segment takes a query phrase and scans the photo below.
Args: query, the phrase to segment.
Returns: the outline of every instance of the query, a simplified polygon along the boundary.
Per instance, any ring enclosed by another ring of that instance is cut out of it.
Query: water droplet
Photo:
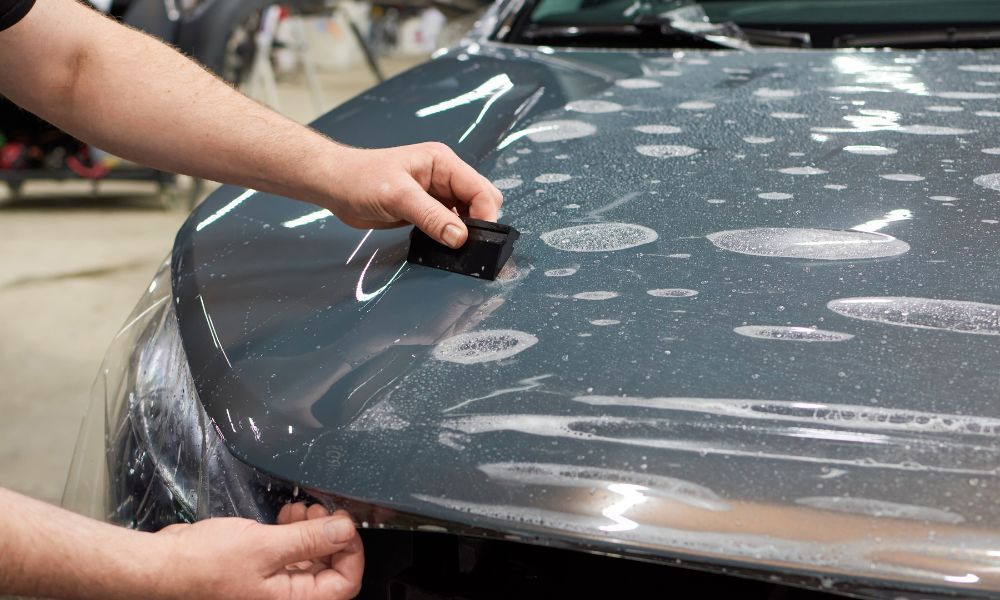
[[[684,110],[709,110],[716,107],[715,103],[704,101],[688,101],[677,105],[677,108]]]
[[[619,103],[601,100],[577,100],[568,103],[565,107],[569,111],[592,114],[607,113],[621,111],[623,107]]]
[[[801,113],[787,112],[775,112],[770,114],[771,117],[783,120],[792,120],[803,119],[807,117],[807,115]]]
[[[860,297],[833,300],[826,305],[829,309],[844,316],[857,319],[914,328],[943,330],[963,333],[989,335],[1000,335],[1000,305],[996,305],[965,301],[904,297]]]
[[[697,295],[698,291],[690,289],[676,288],[666,288],[662,289],[653,289],[647,290],[647,294],[656,297],[672,298],[685,297],[692,297]]]
[[[433,357],[439,360],[463,364],[471,364],[501,360],[515,355],[536,344],[538,340],[535,336],[521,331],[505,329],[497,329],[464,333],[445,339],[436,346],[432,353]]]
[[[640,145],[635,148],[637,152],[643,155],[658,158],[663,158],[684,157],[698,154],[699,150],[688,146],[680,145]]]
[[[511,178],[505,178],[494,181],[493,183],[496,188],[503,190],[513,189],[522,185],[523,182],[520,178],[515,177]]]
[[[815,175],[826,174],[827,171],[813,167],[791,167],[789,168],[784,168],[779,170],[780,173],[792,175]]]
[[[937,508],[897,503],[874,499],[851,497],[806,497],[796,499],[794,503],[823,510],[859,515],[867,515],[886,518],[906,519],[929,522],[957,524],[961,523],[965,520],[961,515]]]
[[[760,88],[753,92],[754,96],[766,99],[784,99],[796,97],[801,93],[795,89],[782,89]]]
[[[925,178],[919,175],[898,173],[899,174],[881,174],[880,178],[892,181],[907,182],[912,182],[923,181]]]
[[[968,100],[1000,99],[1000,93],[980,92],[954,91],[946,91],[933,94],[934,96],[947,99]]]
[[[630,78],[628,79],[622,79],[615,82],[615,85],[627,89],[645,89],[658,88],[662,86],[662,84],[654,80],[638,78]]]
[[[569,174],[551,173],[547,173],[538,176],[534,180],[535,182],[543,184],[559,183],[568,181],[572,178]]]
[[[886,234],[845,230],[782,228],[757,228],[753,229],[722,231],[705,236],[717,247],[734,252],[757,256],[796,258],[819,260],[845,260],[888,257],[906,253],[910,248],[907,243]]]
[[[608,319],[596,319],[594,320],[590,320],[589,323],[596,326],[607,326],[620,324],[620,320]]]
[[[973,181],[975,184],[985,188],[997,191],[1000,191],[1000,173],[993,173],[976,177]]]
[[[590,300],[594,301],[599,300],[605,300],[615,298],[619,296],[618,292],[606,291],[592,291],[590,292],[582,292],[573,295],[573,298],[583,300]]]
[[[833,342],[846,341],[853,338],[853,334],[804,327],[784,326],[755,326],[749,325],[734,328],[734,332],[740,335],[760,339],[805,342]]]
[[[682,128],[670,125],[659,125],[655,124],[653,125],[642,125],[634,127],[633,129],[642,133],[651,134],[673,134],[682,133]]]
[[[962,129],[938,126],[926,125],[916,124],[918,125],[910,125],[899,127],[898,132],[917,135],[961,135],[974,133],[974,130]]]
[[[881,156],[888,155],[892,155],[897,153],[897,149],[876,145],[850,145],[844,147],[843,150],[849,153],[861,155],[877,155]]]
[[[996,64],[972,64],[970,65],[962,65],[958,66],[958,69],[963,71],[979,73],[1000,73],[1000,65]]]
[[[560,250],[578,252],[601,252],[622,250],[650,243],[658,239],[658,234],[653,230],[645,226],[623,223],[595,223],[564,228],[544,233],[540,237],[546,244]]]

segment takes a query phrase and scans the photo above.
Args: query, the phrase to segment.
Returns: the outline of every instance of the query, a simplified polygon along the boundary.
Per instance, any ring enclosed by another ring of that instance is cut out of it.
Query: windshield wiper
[[[775,31],[759,29],[744,29],[732,22],[718,23],[710,21],[701,6],[692,2],[682,2],[678,8],[657,13],[644,12],[635,16],[630,23],[617,24],[535,25],[525,29],[523,36],[526,40],[535,41],[543,39],[598,39],[620,37],[644,37],[651,41],[662,41],[666,39],[676,39],[695,43],[699,46],[745,50],[751,50],[753,45],[786,46],[807,48],[812,46],[809,33],[789,31]]]
[[[633,25],[640,28],[657,28],[662,35],[685,36],[706,41],[721,47],[748,50],[751,46],[743,31],[735,23],[714,23],[710,21],[702,7],[692,2],[668,11],[657,13],[646,13],[637,15],[633,21]]]
[[[832,44],[833,48],[844,47],[869,47],[874,46],[922,48],[938,46],[960,47],[981,46],[995,46],[996,42],[1000,42],[1000,28],[948,28],[939,30],[929,30],[884,32],[842,35],[834,38]]]

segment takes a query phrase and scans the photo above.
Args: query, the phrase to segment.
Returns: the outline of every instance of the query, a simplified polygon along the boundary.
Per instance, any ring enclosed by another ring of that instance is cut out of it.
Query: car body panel
[[[505,274],[493,283],[404,263],[409,231],[353,231],[313,205],[225,186],[198,208],[178,235],[173,258],[173,284],[183,341],[201,400],[233,453],[255,467],[298,485],[427,519],[574,547],[663,560],[679,558],[755,569],[814,573],[823,584],[848,578],[981,592],[1000,591],[1000,444],[1000,307],[1000,182],[997,145],[1000,54],[993,52],[601,52],[508,47],[484,42],[465,45],[375,88],[317,120],[312,126],[345,143],[373,147],[441,140],[506,189],[502,221],[522,231]]]

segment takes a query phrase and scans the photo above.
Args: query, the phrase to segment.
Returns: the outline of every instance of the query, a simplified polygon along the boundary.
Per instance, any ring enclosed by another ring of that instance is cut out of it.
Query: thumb
[[[277,563],[276,568],[297,562],[309,560],[331,555],[343,550],[357,535],[354,525],[346,515],[335,515],[327,518],[312,519],[284,525],[269,526],[266,535],[270,536],[268,545],[272,547],[274,559]]]
[[[401,198],[401,204],[398,211],[401,217],[412,223],[436,241],[449,247],[457,249],[465,243],[468,235],[466,226],[457,215],[414,183]]]

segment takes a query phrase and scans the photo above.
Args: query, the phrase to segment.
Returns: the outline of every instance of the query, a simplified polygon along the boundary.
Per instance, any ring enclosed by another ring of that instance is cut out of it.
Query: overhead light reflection
[[[473,90],[462,94],[451,99],[420,109],[415,113],[417,117],[423,118],[480,100],[491,97],[501,95],[513,88],[513,84],[508,75],[501,74],[491,78]]]
[[[849,133],[870,132],[892,130],[900,130],[901,126],[898,121],[901,117],[901,113],[885,110],[866,110],[859,110],[857,115],[847,115],[842,118],[851,124],[851,127],[814,127],[811,131],[825,133]]]
[[[926,85],[915,76],[911,66],[903,65],[884,65],[859,56],[837,56],[832,61],[833,67],[843,74],[855,76],[856,86],[840,86],[831,90],[837,93],[854,93],[898,91],[916,95],[929,95]]]
[[[543,126],[539,126],[527,128],[513,133],[503,140],[497,147],[498,150],[503,149],[519,139],[530,135],[536,133],[558,129],[557,125],[545,125]]]
[[[233,210],[242,203],[257,192],[256,190],[249,189],[205,219],[197,224],[196,231],[200,231],[207,227]]]
[[[294,228],[308,224],[333,216],[332,212],[326,209],[322,209],[297,218],[282,223],[283,226],[287,228]]]
[[[356,299],[360,302],[366,302],[373,299],[382,293],[395,281],[407,264],[405,260],[393,276],[389,280],[386,284],[373,292],[367,293],[363,291],[363,283],[365,275],[377,254],[378,250],[377,248],[363,269],[359,277],[356,287]]]
[[[369,229],[357,246],[348,258],[344,264],[349,264],[354,257],[374,230],[373,229]]]
[[[614,522],[614,524],[601,526],[599,529],[606,532],[615,532],[632,530],[638,527],[638,523],[623,516],[625,512],[636,506],[645,502],[649,498],[641,492],[648,491],[647,487],[631,484],[609,484],[607,489],[622,496],[621,500],[605,508],[601,513],[606,517]]]

